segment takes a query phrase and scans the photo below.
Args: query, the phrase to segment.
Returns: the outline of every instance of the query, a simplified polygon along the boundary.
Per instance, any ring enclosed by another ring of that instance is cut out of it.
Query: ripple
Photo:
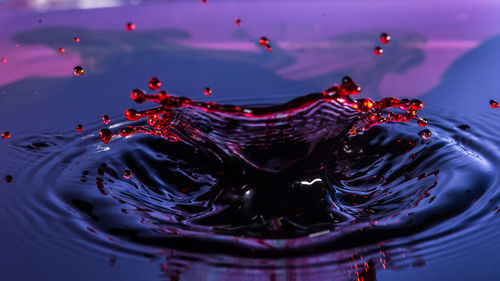
[[[16,223],[17,232],[32,233],[24,243],[35,250],[56,250],[68,255],[90,258],[98,253],[114,252],[150,258],[173,267],[179,273],[208,262],[216,272],[226,267],[225,274],[237,276],[240,269],[254,271],[258,275],[261,270],[292,270],[317,276],[336,270],[339,278],[388,266],[394,268],[424,265],[426,260],[442,259],[453,260],[457,247],[465,247],[472,241],[486,241],[492,234],[484,230],[498,212],[499,201],[497,167],[500,158],[495,127],[495,117],[488,115],[470,120],[437,108],[428,108],[424,114],[429,120],[433,136],[428,140],[419,139],[417,124],[390,124],[374,127],[365,133],[324,146],[305,163],[279,174],[265,174],[242,165],[225,165],[208,152],[193,145],[179,142],[173,143],[157,137],[137,135],[117,138],[110,144],[102,144],[97,135],[97,127],[87,128],[88,136],[71,133],[16,136],[9,150],[11,161],[7,164],[13,171],[18,185],[28,190],[22,198],[10,197],[12,204],[2,216]],[[76,253],[81,246],[89,250],[84,257]],[[133,173],[130,179],[123,178],[122,172],[127,169]],[[56,247],[61,242],[66,247]]]

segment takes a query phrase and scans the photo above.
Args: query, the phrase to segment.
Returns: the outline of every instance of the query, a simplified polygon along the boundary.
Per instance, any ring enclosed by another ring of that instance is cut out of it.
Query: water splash
[[[118,133],[123,137],[138,133],[160,136],[171,141],[183,141],[197,146],[208,147],[218,155],[228,161],[236,159],[241,160],[257,169],[270,172],[279,172],[308,157],[317,146],[348,134],[353,135],[361,133],[378,124],[405,122],[419,118],[416,113],[424,107],[422,101],[392,98],[385,98],[375,102],[369,99],[354,99],[350,96],[360,93],[361,89],[350,77],[344,77],[340,85],[335,85],[320,93],[309,94],[295,99],[281,105],[258,107],[250,107],[218,104],[210,102],[197,102],[185,97],[173,96],[162,90],[157,94],[147,94],[137,89],[132,91],[131,98],[138,103],[149,101],[159,103],[160,107],[139,111],[129,108],[124,115],[130,122],[145,118],[148,125],[123,127]],[[110,142],[109,131],[100,131],[104,141]],[[391,108],[400,109],[402,113],[386,111]]]

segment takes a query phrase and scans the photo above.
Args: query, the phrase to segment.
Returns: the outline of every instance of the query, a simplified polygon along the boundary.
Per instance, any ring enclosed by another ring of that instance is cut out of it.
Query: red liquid
[[[79,132],[83,131],[84,128],[83,125],[79,124],[76,126],[76,130]]]
[[[105,143],[109,143],[111,140],[113,136],[113,132],[108,129],[103,129],[99,132],[101,140],[101,141]]]
[[[83,75],[84,74],[84,70],[83,67],[79,66],[75,66],[73,70],[73,74],[76,76],[78,76],[78,77]]]
[[[104,114],[101,119],[102,119],[103,124],[107,125],[108,124],[110,123],[110,117],[108,115]]]
[[[426,127],[428,125],[428,121],[426,119],[422,118],[421,117],[418,121],[418,125],[422,127]]]
[[[7,59],[6,58],[2,58],[1,61],[2,63],[6,63],[7,61]]]
[[[421,138],[425,140],[429,139],[432,135],[431,131],[427,129],[425,129],[423,130],[418,133]]]
[[[380,47],[378,46],[374,48],[374,54],[378,56],[382,55],[383,53],[383,49]]]
[[[58,49],[59,54],[60,53],[64,53],[65,51],[65,49],[61,47],[59,48]]]
[[[1,135],[3,139],[9,139],[11,136],[10,132],[6,131],[4,131]]]
[[[133,31],[136,27],[134,23],[128,22],[125,27],[127,31]]]
[[[132,91],[131,98],[137,102],[152,101],[158,103],[159,107],[139,111],[129,108],[125,113],[127,120],[134,121],[145,118],[148,125],[142,126],[126,126],[118,132],[123,137],[140,132],[145,134],[161,136],[171,141],[183,141],[196,144],[214,145],[230,156],[239,158],[259,169],[270,171],[279,171],[307,156],[316,145],[323,140],[334,138],[340,134],[357,134],[367,130],[375,125],[391,122],[406,122],[418,118],[417,113],[423,106],[422,101],[392,98],[386,98],[375,102],[369,99],[354,100],[350,97],[360,92],[361,88],[348,77],[344,77],[341,85],[334,85],[322,93],[316,93],[299,97],[285,104],[261,107],[249,107],[218,104],[211,102],[197,102],[185,97],[173,96],[164,91],[157,94],[146,94],[136,89]],[[108,144],[114,133],[104,128],[100,133],[102,140]],[[285,152],[298,146],[303,150],[301,156],[288,157]],[[403,112],[400,113],[385,111],[390,108],[397,108]],[[276,156],[272,154],[281,150],[284,155]]]
[[[241,19],[237,18],[235,21],[235,25],[238,26],[240,26],[241,22]]]
[[[73,41],[76,43],[80,42],[80,38],[76,37],[75,38],[74,36]]]
[[[491,107],[496,109],[497,108],[499,107],[499,103],[498,102],[494,100],[490,100],[490,102],[489,102]]]
[[[209,96],[213,93],[212,92],[211,88],[207,87],[205,87],[204,90],[204,95]]]
[[[391,36],[390,36],[386,33],[381,33],[380,38],[381,43],[386,44],[390,42],[391,38]]]
[[[154,77],[152,77],[148,82],[148,87],[152,90],[157,90],[161,87],[162,83],[161,82],[158,78]]]
[[[269,41],[268,38],[263,36],[259,40],[259,44],[264,47],[265,47],[265,48],[267,52],[271,52],[272,49],[270,43],[269,45]]]

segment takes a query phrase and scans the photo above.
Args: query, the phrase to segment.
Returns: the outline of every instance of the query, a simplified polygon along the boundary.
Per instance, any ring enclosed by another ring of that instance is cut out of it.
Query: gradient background
[[[426,105],[441,105],[470,116],[490,109],[488,99],[500,98],[500,2],[491,0],[475,1],[456,0],[426,1],[387,0],[313,1],[256,0],[252,1],[209,0],[204,6],[200,1],[50,0],[0,0],[0,58],[7,58],[7,63],[0,63],[0,131],[9,130],[12,134],[65,131],[79,124],[95,124],[103,113],[113,116],[121,116],[126,108],[136,106],[128,97],[131,89],[145,86],[149,77],[158,76],[169,92],[201,100],[238,103],[282,102],[291,97],[326,89],[348,74],[365,89],[361,95],[375,98],[391,96],[404,97],[420,97]],[[22,237],[9,235],[14,223],[0,221],[5,227],[0,234],[0,280],[155,280],[159,278],[156,265],[140,259],[122,259],[113,267],[108,267],[108,257],[76,260],[17,245]],[[490,241],[492,247],[471,243],[449,262],[442,256],[443,262],[377,272],[378,280],[500,280],[500,274],[496,268],[500,241]],[[388,32],[394,40],[384,46],[384,55],[376,57],[372,49],[379,44],[380,32]],[[270,38],[273,51],[268,53],[256,43],[261,35]],[[81,77],[73,77],[72,70],[75,65],[83,66],[86,73]],[[132,33],[125,30],[125,22],[133,22],[138,27]],[[213,95],[205,98],[203,90],[207,85],[213,89]],[[238,16],[242,21],[240,28],[235,26],[234,21]],[[67,49],[63,55],[57,52],[59,46]],[[78,43],[71,41],[76,36],[82,40]],[[0,143],[0,151],[6,148]]]

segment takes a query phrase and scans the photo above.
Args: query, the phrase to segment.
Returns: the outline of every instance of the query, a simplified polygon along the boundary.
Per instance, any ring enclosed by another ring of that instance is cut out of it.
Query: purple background
[[[314,91],[321,91],[340,81],[342,76],[349,75],[365,89],[362,95],[375,98],[390,96],[421,97],[426,105],[439,104],[470,115],[489,109],[488,100],[499,96],[500,38],[500,3],[496,1],[400,1],[276,1],[225,1],[209,0],[205,6],[198,0],[188,1],[59,1],[0,1],[0,58],[7,58],[7,63],[0,63],[0,131],[9,130],[12,134],[66,131],[79,123],[94,124],[104,112],[112,116],[122,115],[124,109],[133,106],[127,95],[132,88],[144,87],[151,76],[159,77],[169,92],[203,100],[240,103],[249,103],[257,101],[278,102]],[[122,259],[111,269],[107,264],[107,258],[96,254],[95,260],[71,258],[45,252],[42,246],[29,248],[8,231],[16,223],[0,221],[7,228],[0,236],[0,268],[7,280],[150,280],[158,278],[157,266],[136,258]],[[425,267],[394,269],[378,272],[378,280],[495,280],[500,277],[495,267],[499,248],[471,244],[459,251],[461,257],[449,262],[442,256],[439,263],[428,263]],[[385,53],[379,57],[373,55],[373,47],[381,45],[378,37],[381,32],[388,32],[394,40],[384,46]],[[261,36],[268,36],[274,51],[268,54],[256,43]],[[85,67],[84,77],[74,77],[71,71],[76,64]],[[136,24],[136,30],[127,33],[124,26],[129,21]],[[212,97],[204,97],[203,90],[207,85],[213,89]],[[242,21],[240,28],[235,26],[234,21],[238,16]],[[82,38],[80,43],[72,42],[74,35]],[[57,52],[59,46],[67,49],[63,55]],[[490,241],[491,245],[499,245],[500,241]]]

